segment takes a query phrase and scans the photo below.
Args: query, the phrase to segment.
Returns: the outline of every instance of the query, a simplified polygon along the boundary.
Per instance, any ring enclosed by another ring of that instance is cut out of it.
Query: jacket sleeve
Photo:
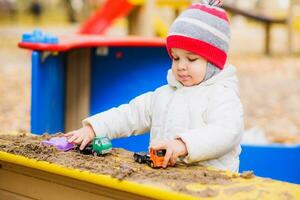
[[[239,96],[231,89],[225,88],[223,86],[222,90],[214,94],[213,98],[210,98],[208,108],[206,112],[206,125],[200,128],[194,129],[189,130],[178,135],[185,143],[188,151],[188,154],[183,160],[188,163],[208,160],[220,157],[231,151],[235,147],[240,143],[242,131],[243,131],[243,111]]]
[[[83,120],[83,125],[91,125],[97,136],[105,136],[110,139],[122,137],[127,137],[131,135],[136,135],[144,133],[149,130],[151,123],[151,104],[153,92],[148,92],[137,97],[130,101],[129,104],[123,104],[116,108],[112,108],[106,111],[92,116]]]

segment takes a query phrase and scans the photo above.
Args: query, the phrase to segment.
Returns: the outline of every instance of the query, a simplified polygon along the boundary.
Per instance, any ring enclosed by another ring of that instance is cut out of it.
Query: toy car
[[[165,149],[161,150],[155,150],[151,148],[150,149],[150,155],[144,152],[134,153],[134,155],[133,156],[135,161],[142,164],[143,163],[145,163],[149,165],[150,167],[155,168],[159,168],[163,166],[164,157],[166,153],[166,151]],[[167,164],[170,165],[170,163]]]
[[[107,154],[111,152],[112,150],[112,146],[111,142],[108,138],[104,137],[95,137],[92,142],[93,143],[89,144],[82,150],[79,149],[79,145],[77,148],[76,146],[76,150],[80,152],[82,154],[87,155],[91,155],[98,156]]]
[[[141,164],[143,163],[147,163],[148,159],[150,162],[150,156],[145,152],[137,152],[139,153],[134,153],[134,157],[133,155],[135,161]]]

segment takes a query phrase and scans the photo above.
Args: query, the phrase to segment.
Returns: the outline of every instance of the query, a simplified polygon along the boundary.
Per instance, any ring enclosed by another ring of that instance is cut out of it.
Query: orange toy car
[[[161,150],[155,150],[151,148],[150,149],[150,155],[142,152],[140,153],[134,153],[134,160],[139,163],[147,163],[150,167],[155,168],[159,168],[163,166],[164,157],[166,153],[166,151],[165,149]],[[170,165],[170,163],[167,164]]]

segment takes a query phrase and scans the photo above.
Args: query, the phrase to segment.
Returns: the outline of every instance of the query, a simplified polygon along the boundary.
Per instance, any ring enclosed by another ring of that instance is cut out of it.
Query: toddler
[[[105,136],[111,139],[133,135],[138,135],[150,131],[150,147],[157,149],[166,149],[163,166],[167,168],[167,164],[175,165],[176,161],[180,159],[187,163],[198,163],[205,166],[212,166],[219,169],[237,172],[239,166],[240,142],[243,129],[243,111],[239,96],[238,81],[235,68],[231,65],[225,64],[229,47],[230,34],[229,21],[226,13],[220,6],[220,1],[210,0],[205,3],[193,4],[179,15],[171,26],[167,39],[167,50],[172,60],[172,66],[167,75],[168,84],[158,88],[154,91],[148,92],[135,98],[128,103],[84,119],[82,128],[65,134],[69,142],[80,144],[81,150],[96,136]]]

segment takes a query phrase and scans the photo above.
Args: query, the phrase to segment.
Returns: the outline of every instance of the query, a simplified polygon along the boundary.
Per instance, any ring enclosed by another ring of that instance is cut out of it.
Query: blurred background
[[[245,126],[246,134],[255,136],[271,143],[285,143],[300,144],[300,138],[300,12],[300,0],[224,0],[224,5],[230,16],[232,32],[231,49],[228,62],[237,67],[240,84],[241,97],[245,112]],[[78,32],[97,13],[106,13],[110,18],[99,34],[115,37],[123,37],[129,35],[136,35],[146,37],[165,37],[172,20],[193,1],[185,0],[128,0],[132,6],[128,9],[122,8],[123,0],[0,0],[0,132],[30,132],[30,100],[31,68],[30,51],[17,48],[17,43],[21,41],[21,35],[26,32],[31,32],[34,28],[39,28],[45,32],[58,36]],[[117,1],[118,8],[109,5],[116,5]]]

